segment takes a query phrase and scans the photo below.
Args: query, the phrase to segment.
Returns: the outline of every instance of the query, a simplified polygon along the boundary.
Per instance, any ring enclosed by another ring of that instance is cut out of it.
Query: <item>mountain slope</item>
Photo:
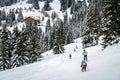
[[[120,72],[118,71],[120,68],[120,60],[118,60],[120,55],[119,52],[120,52],[119,47],[120,49],[120,44],[109,47],[103,51],[101,51],[101,47],[99,46],[91,47],[86,49],[88,52],[88,62],[87,72],[82,72],[81,69],[80,64],[83,57],[81,53],[82,53],[82,49],[80,39],[79,39],[75,41],[75,43],[70,44],[66,46],[65,45],[66,50],[64,54],[56,55],[47,55],[49,54],[47,53],[52,54],[52,51],[47,51],[49,52],[44,53],[44,57],[45,56],[42,61],[28,65],[23,66],[18,68],[15,68],[13,69],[0,72],[0,80],[119,80],[120,78]],[[68,54],[71,53],[72,55],[72,59],[70,60],[69,61]],[[77,44],[78,50],[77,48],[75,53],[74,51],[75,46],[76,47]]]

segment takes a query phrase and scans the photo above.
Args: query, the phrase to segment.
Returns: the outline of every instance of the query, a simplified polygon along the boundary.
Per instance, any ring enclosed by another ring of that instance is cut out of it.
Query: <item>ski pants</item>
[[[86,71],[86,67],[82,67],[82,72]]]
[[[87,59],[87,55],[84,56],[84,61],[85,61],[89,60]]]

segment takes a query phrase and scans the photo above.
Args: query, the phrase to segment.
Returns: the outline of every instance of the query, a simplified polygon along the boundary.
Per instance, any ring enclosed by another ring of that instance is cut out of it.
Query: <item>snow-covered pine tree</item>
[[[66,44],[69,44],[73,42],[73,37],[72,30],[69,30],[67,34],[66,40]]]
[[[13,22],[14,20],[15,22],[16,17],[15,19],[15,14],[14,9],[10,11],[12,12],[10,14]]]
[[[58,17],[54,25],[55,27],[55,35],[54,44],[53,48],[54,54],[59,54],[64,52],[64,46],[63,48],[64,44],[63,33],[63,26],[62,28],[63,24],[63,23],[61,19],[59,18]]]
[[[16,54],[17,46],[17,42],[19,38],[20,34],[20,30],[19,32],[17,25],[13,30],[12,37],[13,42],[13,46],[12,55],[13,55],[11,59],[11,61],[12,59],[11,64],[12,69],[14,67],[13,64],[14,62],[13,61],[14,59],[13,58]]]
[[[74,8],[74,12],[72,18],[72,25],[74,28],[73,27],[73,32],[74,38],[78,38],[82,36],[83,34],[83,30],[86,25],[86,17],[87,13],[86,15],[87,9],[87,7],[85,2],[83,1],[77,1]]]
[[[64,52],[63,42],[61,34],[62,34],[60,29],[59,28],[56,32],[55,36],[54,49],[53,47],[54,54],[59,54]]]
[[[43,52],[47,51],[46,42],[45,38],[45,34],[43,33],[41,36],[40,42],[41,44],[41,51]]]
[[[35,9],[37,10],[40,9],[39,5],[38,0],[34,0],[33,3],[34,10]]]
[[[39,56],[39,41],[38,28],[36,26],[32,25],[28,25],[25,31],[27,39],[26,44],[27,45],[26,48],[25,54],[26,54],[29,60],[28,59],[28,63],[32,63],[36,61],[37,61],[37,60]]]
[[[86,47],[91,46],[98,45],[98,41],[100,34],[101,29],[99,21],[100,23],[101,20],[99,14],[99,12],[97,8],[93,9],[88,10],[87,22],[87,26],[85,30],[85,32],[83,36],[83,46]]]
[[[23,16],[21,8],[18,13],[18,14],[17,18],[18,22],[23,22]]]
[[[57,17],[57,13],[54,11],[51,16],[52,20],[53,20]]]
[[[65,11],[67,8],[67,0],[60,0],[60,4],[61,6],[60,10],[63,12],[65,12]]]
[[[36,44],[39,44],[37,48],[39,50],[37,50],[39,54],[39,57],[42,57],[41,54],[42,53],[44,52],[43,47],[43,43],[44,43],[43,39],[44,39],[43,35],[42,30],[40,27],[38,30],[37,36],[38,34],[37,38],[37,42],[39,42]]]
[[[50,45],[50,43],[51,45],[50,40],[51,28],[50,19],[48,19],[46,25],[46,26],[45,30],[46,34],[45,38],[46,36],[46,41],[47,43],[46,42],[47,50],[49,50],[51,49]]]
[[[1,7],[8,6],[13,5],[11,4],[17,3],[17,0],[0,0],[0,5]]]
[[[48,19],[46,23],[45,32],[48,33],[49,32],[51,28],[50,19]]]
[[[1,65],[1,68],[2,70],[10,69],[11,68],[11,57],[12,57],[11,48],[12,47],[11,34],[10,31],[6,27],[3,28],[3,30],[2,30],[2,35],[1,35],[1,57],[0,57],[1,59],[0,60],[1,60],[1,64],[0,65]],[[2,64],[2,65],[1,65]]]
[[[65,40],[64,44],[67,44],[66,40],[67,42],[67,35],[69,31],[69,27],[68,18],[68,14],[69,13],[65,12],[63,23],[63,27],[61,25],[61,28],[63,28],[63,36],[64,42]]]
[[[53,0],[45,0],[43,1],[53,2]]]
[[[33,0],[27,0],[27,3],[31,3],[29,4],[33,3]]]
[[[16,42],[17,42],[16,45],[16,46],[13,53],[14,53],[14,56],[12,58],[12,67],[15,68],[13,67],[18,67],[27,63],[28,63],[28,58],[26,54],[25,53],[27,44],[25,43],[27,39],[26,35],[24,31],[24,29],[21,33],[20,31],[20,34]]]
[[[50,33],[50,49],[53,49],[55,37],[55,28],[52,27]],[[53,26],[54,26],[54,25],[53,24]]]
[[[8,16],[7,14],[6,23],[9,24],[7,25],[12,27],[13,23],[15,20],[15,15],[14,10],[12,10],[10,9]]]
[[[66,44],[68,44],[72,43],[74,38],[73,35],[73,31],[72,27],[73,29],[72,21],[69,17],[69,23],[68,27],[69,25],[68,31],[66,37]]]
[[[43,9],[44,11],[48,11],[52,9],[50,5],[48,0],[46,1],[45,1]]]
[[[1,11],[1,19],[4,20],[5,20],[6,16],[6,13],[4,9]]]
[[[44,35],[44,50],[46,51],[50,50],[47,48],[51,46],[48,46],[48,37],[45,33]]]
[[[75,9],[75,0],[72,0],[71,9],[70,10],[70,14],[74,14],[73,13]]]
[[[67,8],[71,7],[72,3],[73,0],[67,0]]]
[[[111,45],[115,43],[118,43],[119,42],[120,32],[120,1],[118,0],[105,0],[105,5],[104,10],[105,8],[104,13],[104,20],[105,24],[104,22],[105,26],[103,30],[104,37],[103,38],[103,44],[102,42],[103,48],[105,48],[109,45]]]

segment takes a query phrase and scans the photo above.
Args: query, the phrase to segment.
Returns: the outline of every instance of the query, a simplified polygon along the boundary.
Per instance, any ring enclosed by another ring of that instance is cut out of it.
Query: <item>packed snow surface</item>
[[[66,48],[65,53],[57,55],[53,55],[52,52],[52,51],[45,52],[43,55],[44,56],[42,60],[43,61],[41,61],[31,64],[16,68],[0,72],[0,80],[120,80],[120,59],[119,61],[120,53],[120,44],[114,45],[105,49],[104,51],[100,50],[102,49],[101,46],[98,46],[87,48],[86,49],[88,53],[88,60],[87,64],[88,64],[87,70],[86,72],[82,72],[81,69],[80,64],[83,58],[82,53],[83,50],[81,46],[81,39],[76,39],[75,42],[64,47]],[[68,55],[69,55],[70,52],[72,55],[72,59],[69,59]],[[74,51],[75,48],[75,53]]]

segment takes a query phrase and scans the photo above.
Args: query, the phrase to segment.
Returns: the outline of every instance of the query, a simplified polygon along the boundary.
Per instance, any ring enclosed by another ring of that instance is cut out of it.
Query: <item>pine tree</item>
[[[50,19],[48,19],[46,25],[45,31],[47,34],[49,30],[50,31],[51,28]]]
[[[20,22],[23,22],[23,17],[22,10],[20,8],[17,19],[19,23]]]
[[[53,20],[57,17],[57,13],[55,12],[53,12],[51,16],[52,20]]]
[[[66,40],[67,42],[66,38],[67,40],[67,35],[69,31],[69,30],[68,17],[68,13],[66,12],[64,16],[63,27],[63,33],[64,37],[63,38],[65,42],[63,43],[67,44]],[[62,26],[61,25],[61,27],[62,27]]]
[[[61,6],[60,10],[64,12],[67,8],[67,0],[60,0],[60,4]]]
[[[50,49],[53,49],[54,45],[55,35],[55,29],[53,27],[50,32]],[[54,25],[53,24],[53,26],[54,26]]]
[[[66,0],[68,1],[67,4],[67,8],[71,7],[72,3],[73,0]]]
[[[97,9],[95,8],[96,9],[92,11],[92,10],[89,11],[87,21],[87,26],[83,39],[83,43],[84,47],[92,46],[97,45],[98,45],[98,41],[100,34],[101,28],[99,23],[100,21],[99,13]]]
[[[34,0],[33,5],[34,9],[38,10],[39,9],[40,9],[39,5],[38,0]]]
[[[11,35],[7,28],[5,27],[4,27],[2,32],[1,41],[1,60],[0,58],[1,62],[1,65],[2,63],[1,68],[4,70],[12,68],[11,67],[11,56],[12,58],[11,50],[11,46],[12,44],[11,39]]]
[[[105,5],[104,10],[105,8],[104,14],[105,28],[104,26],[103,33],[104,34],[103,41],[104,41],[102,45],[103,45],[103,48],[105,48],[109,45],[113,45],[111,44],[118,43],[119,42],[120,32],[120,27],[119,29],[120,25],[120,12],[119,14],[120,10],[120,4],[119,6],[120,2],[119,0],[105,0]]]
[[[86,4],[84,4],[84,1],[77,1],[77,3],[72,2],[76,5],[73,5],[72,3],[71,10],[73,6],[73,10],[72,11],[74,12],[72,18],[72,27],[75,27],[73,28],[72,29],[72,33],[73,31],[74,38],[78,38],[82,36],[83,34],[84,28],[86,25],[86,17],[87,13],[86,15],[87,9]]]
[[[66,42],[65,40],[66,44],[69,44],[73,42],[73,34],[71,24],[67,25],[69,26],[68,33],[67,31],[66,38]]]
[[[75,0],[73,0],[71,6],[70,14],[74,14],[73,13],[75,9]]]
[[[0,0],[0,5],[1,7],[8,6],[13,5],[11,4],[17,3],[17,0]]]
[[[45,28],[46,34],[46,40],[47,44],[46,42],[47,50],[49,50],[52,48],[50,46],[51,42],[50,44],[50,39],[51,27],[50,20],[49,18],[46,24],[46,30]]]
[[[55,40],[54,45],[54,49],[53,47],[54,54],[59,54],[64,52],[63,42],[62,37],[61,33],[62,35],[61,31],[62,32],[59,28],[56,32],[55,37],[55,38],[54,42]]]
[[[13,69],[14,67],[18,67],[25,64],[29,63],[29,61],[28,56],[26,52],[27,52],[27,38],[28,40],[25,30],[27,28],[23,28],[21,32],[20,31],[19,36],[16,41],[16,45],[14,51],[13,50],[14,56],[12,58],[12,65]]]
[[[49,0],[45,1],[43,9],[44,11],[48,11],[52,9],[50,5],[49,6],[49,1],[47,1]]]
[[[1,19],[4,20],[5,20],[6,16],[6,13],[4,9],[1,11]]]
[[[12,61],[11,61],[12,69],[16,65],[14,63],[16,62],[15,62],[13,57],[18,53],[16,53],[18,48],[18,45],[17,42],[20,36],[20,31],[19,31],[17,26],[13,29],[13,33],[12,33],[12,40],[13,40],[13,50],[12,50],[12,54],[13,54]],[[17,62],[16,63],[17,63]],[[14,64],[14,65],[13,64]],[[16,66],[17,66],[17,65]]]
[[[15,17],[14,10],[12,10],[10,9],[9,13],[6,18],[6,22],[8,25],[12,27],[14,20],[15,22]]]
[[[40,50],[39,41],[39,37],[38,30],[37,26],[34,26],[30,25],[26,27],[28,28],[26,29],[27,31],[26,35],[27,33],[27,39],[28,37],[27,42],[27,47],[25,48],[27,48],[26,52],[27,50],[26,54],[27,54],[29,59],[29,63],[33,63],[33,62],[37,61],[37,60],[40,55],[40,53],[39,48]]]
[[[31,3],[29,4],[33,3],[33,0],[27,0],[27,3]]]
[[[13,9],[11,12],[11,15],[12,21],[15,21],[15,14]]]
[[[64,42],[65,42],[63,38],[63,26],[62,28],[63,25],[62,20],[58,18],[57,19],[57,20],[54,25],[55,27],[55,35],[54,44],[53,48],[54,54],[59,54],[64,52],[64,48],[63,45],[64,47]]]

